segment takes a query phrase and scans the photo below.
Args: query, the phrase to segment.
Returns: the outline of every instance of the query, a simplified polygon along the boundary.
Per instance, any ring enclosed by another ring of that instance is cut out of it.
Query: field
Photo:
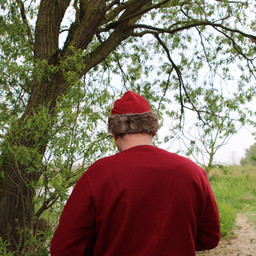
[[[225,170],[218,169],[216,170],[212,170],[212,172],[209,179],[216,198],[220,213],[222,234],[223,238],[228,238],[232,234],[232,230],[235,224],[237,214],[241,212],[244,213],[256,213],[256,167],[250,166],[233,166],[229,167],[225,167]],[[252,220],[256,225],[256,216]]]
[[[255,250],[253,254],[249,252],[254,245],[256,249],[256,166],[231,166],[229,167],[225,167],[221,169],[213,169],[210,174],[209,179],[216,198],[217,203],[219,208],[221,224],[221,230],[222,240],[218,248],[212,252],[200,253],[196,254],[199,256],[220,255],[256,255]],[[245,245],[248,239],[248,246]]]

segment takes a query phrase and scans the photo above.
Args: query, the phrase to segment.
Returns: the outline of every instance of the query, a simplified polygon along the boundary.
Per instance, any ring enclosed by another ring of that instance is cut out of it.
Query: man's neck
[[[133,147],[143,145],[152,145],[152,136],[148,134],[127,134],[123,137],[117,139],[119,140],[117,144],[120,151],[126,150]]]

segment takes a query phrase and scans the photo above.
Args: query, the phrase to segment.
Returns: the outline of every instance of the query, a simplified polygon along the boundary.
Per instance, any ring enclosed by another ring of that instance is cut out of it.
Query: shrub
[[[8,248],[10,245],[0,237],[0,255],[3,256],[12,256],[15,254],[11,252],[8,250]]]

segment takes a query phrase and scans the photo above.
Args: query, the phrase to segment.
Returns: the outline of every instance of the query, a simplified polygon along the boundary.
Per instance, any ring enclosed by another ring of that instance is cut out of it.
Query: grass
[[[230,166],[220,169],[215,169],[211,170],[209,177],[212,189],[213,189],[218,206],[220,215],[221,229],[221,233],[222,239],[227,239],[233,236],[233,232],[231,231],[235,228],[237,214],[240,213],[246,214],[250,222],[256,227],[256,166]],[[195,254],[198,256],[204,256],[209,254],[202,252]]]
[[[219,209],[220,215],[221,226],[221,230],[222,238],[228,238],[232,233],[232,229],[234,228],[236,219],[237,213],[241,212],[246,213],[250,215],[250,220],[254,223],[256,223],[256,215],[251,213],[255,213],[256,209],[256,167],[250,166],[229,166],[224,171],[221,169],[214,169],[211,171],[209,179],[210,179],[211,185],[214,192]]]

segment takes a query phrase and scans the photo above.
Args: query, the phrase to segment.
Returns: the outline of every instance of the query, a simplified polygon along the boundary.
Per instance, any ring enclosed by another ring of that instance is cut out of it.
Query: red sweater
[[[215,199],[204,171],[194,163],[188,159],[152,146],[137,146],[97,161],[84,173],[77,183],[62,213],[59,224],[51,243],[51,256],[58,256],[194,256],[196,250],[212,249],[217,246],[220,238],[220,224],[218,211]]]

